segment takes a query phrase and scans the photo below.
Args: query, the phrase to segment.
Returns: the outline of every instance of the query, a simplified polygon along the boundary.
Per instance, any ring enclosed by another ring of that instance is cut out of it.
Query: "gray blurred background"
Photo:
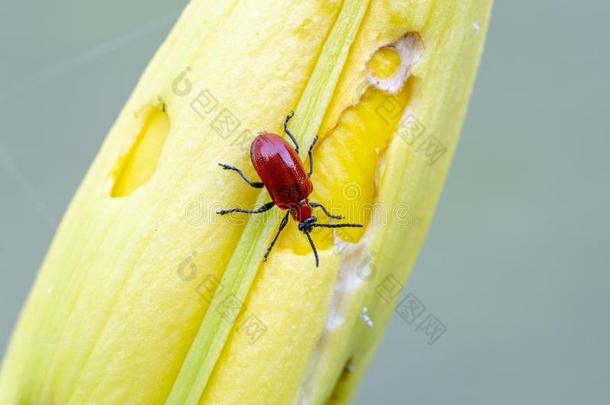
[[[407,287],[448,329],[432,346],[423,333],[395,316],[356,400],[355,404],[610,404],[610,144],[610,56],[608,51],[610,6],[607,1],[528,0],[496,1],[485,54],[459,148],[428,239]],[[4,350],[16,318],[60,218],[106,134],[144,68],[187,1],[144,0],[93,2],[59,0],[4,2],[0,8],[0,176],[0,354]]]

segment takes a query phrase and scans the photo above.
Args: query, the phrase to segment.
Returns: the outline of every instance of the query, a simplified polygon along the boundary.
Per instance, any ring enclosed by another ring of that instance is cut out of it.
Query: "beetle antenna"
[[[319,260],[317,250],[313,241],[311,237],[309,232],[305,232],[305,236],[306,235],[308,239],[314,254],[316,263],[316,269],[319,265]]]
[[[364,226],[361,224],[346,223],[334,224],[325,224],[315,223],[310,225],[313,227],[334,228],[353,227],[357,228],[361,228]]]

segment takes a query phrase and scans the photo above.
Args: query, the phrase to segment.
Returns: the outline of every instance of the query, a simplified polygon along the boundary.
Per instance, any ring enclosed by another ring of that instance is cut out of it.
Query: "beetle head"
[[[317,221],[317,218],[314,216],[310,216],[310,217],[300,222],[299,221],[298,227],[299,231],[306,233],[310,233],[314,225]]]

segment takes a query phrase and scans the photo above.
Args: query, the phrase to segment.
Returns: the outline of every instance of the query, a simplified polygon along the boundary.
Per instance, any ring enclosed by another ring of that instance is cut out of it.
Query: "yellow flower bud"
[[[387,323],[422,244],[455,149],[484,41],[492,1],[384,0],[213,1],[193,0],[150,64],[113,127],[63,219],[16,328],[0,374],[0,404],[307,404],[348,403],[353,395]],[[320,138],[314,152],[313,199],[350,222],[365,224],[362,229],[317,229],[311,234],[321,257],[317,270],[308,241],[291,220],[266,262],[261,259],[278,227],[280,209],[256,216],[216,216],[218,209],[235,207],[252,208],[270,200],[266,191],[249,187],[236,174],[219,169],[218,162],[239,166],[249,178],[257,179],[249,158],[249,143],[260,130],[282,133],[283,118],[295,109],[291,129],[301,144],[301,158],[306,162],[307,147],[317,133]]]

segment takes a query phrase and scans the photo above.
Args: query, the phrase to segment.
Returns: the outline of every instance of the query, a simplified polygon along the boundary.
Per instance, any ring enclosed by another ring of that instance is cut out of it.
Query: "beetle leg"
[[[321,208],[328,217],[333,219],[337,219],[339,220],[344,218],[343,216],[339,215],[334,215],[329,212],[322,204],[315,202],[311,202],[310,205],[311,207],[316,208]]]
[[[313,141],[310,146],[308,151],[309,163],[310,168],[309,171],[308,175],[310,178],[313,172],[313,155],[312,150],[318,139],[318,136],[316,135]]]
[[[319,265],[319,259],[318,255],[317,250],[313,241],[309,233],[310,232],[305,232],[305,236],[306,235],[308,239],[314,254],[316,263],[316,267],[320,266]]]
[[[277,232],[273,240],[269,246],[264,256],[263,261],[266,261],[270,253],[280,234],[287,224],[288,223],[289,211],[284,217],[281,222]]]
[[[290,138],[294,144],[295,146],[295,150],[298,155],[299,152],[299,147],[298,143],[296,139],[288,129],[287,125],[288,125],[289,120],[294,116],[294,111],[290,111],[292,112],[286,116],[284,123],[284,131]]]
[[[264,186],[265,185],[261,182],[255,182],[251,181],[247,178],[245,176],[241,170],[233,166],[221,163],[218,163],[223,169],[228,170],[232,170],[238,173],[242,179],[248,183],[251,186],[255,188],[263,188]]]
[[[254,214],[263,213],[267,211],[272,208],[275,204],[273,201],[268,203],[267,203],[255,210],[246,210],[238,208],[217,211],[217,214],[222,215],[228,214],[231,213],[241,213]]]

